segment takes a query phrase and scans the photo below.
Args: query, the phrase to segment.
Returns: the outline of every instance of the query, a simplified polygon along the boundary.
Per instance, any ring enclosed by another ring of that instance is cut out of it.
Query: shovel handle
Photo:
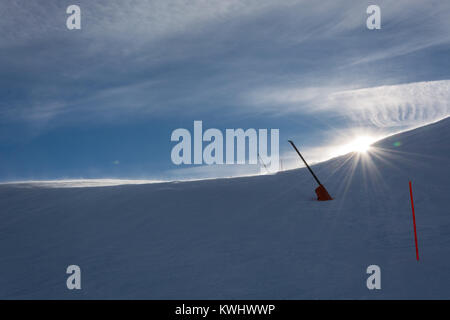
[[[288,140],[289,142],[295,150],[302,160],[314,178],[319,185],[322,185],[317,177],[309,166],[306,161],[301,154],[293,142],[294,141]]]

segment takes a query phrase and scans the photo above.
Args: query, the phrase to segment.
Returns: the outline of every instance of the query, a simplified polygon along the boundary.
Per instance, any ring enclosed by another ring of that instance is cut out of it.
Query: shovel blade
[[[324,201],[333,200],[326,189],[323,185],[319,185],[319,187],[315,189],[315,191],[317,195],[317,200],[320,201]]]

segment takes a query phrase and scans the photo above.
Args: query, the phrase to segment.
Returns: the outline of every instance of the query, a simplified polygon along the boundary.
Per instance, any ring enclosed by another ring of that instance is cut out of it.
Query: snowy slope
[[[437,123],[393,136],[378,142],[367,156],[349,154],[314,166],[317,174],[335,200],[321,203],[314,201],[314,181],[304,168],[268,176],[172,183],[74,188],[54,188],[32,184],[0,185],[0,298],[170,298],[186,299],[209,298],[275,299],[418,298],[450,298],[450,215],[447,205],[449,199],[450,117]],[[66,290],[66,266],[76,264],[82,268],[82,291]],[[382,290],[370,291],[366,288],[366,267],[372,264],[381,266]],[[420,262],[416,261],[408,182],[411,178],[413,184],[420,255]]]

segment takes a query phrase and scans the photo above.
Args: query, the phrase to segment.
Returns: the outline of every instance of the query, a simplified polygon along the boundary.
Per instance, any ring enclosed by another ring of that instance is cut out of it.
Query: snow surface
[[[450,214],[448,208],[449,195],[450,117],[437,123],[392,136],[377,143],[367,155],[349,154],[315,165],[314,170],[335,200],[326,202],[314,201],[315,182],[305,168],[265,176],[197,181],[99,187],[57,188],[38,184],[0,184],[0,298],[56,298],[216,299],[307,299],[450,298]],[[82,272],[82,290],[69,291],[66,287],[66,267],[72,264],[80,265]],[[368,290],[366,286],[366,269],[371,263],[381,267],[381,290]],[[416,261],[408,181],[413,182],[420,260]]]

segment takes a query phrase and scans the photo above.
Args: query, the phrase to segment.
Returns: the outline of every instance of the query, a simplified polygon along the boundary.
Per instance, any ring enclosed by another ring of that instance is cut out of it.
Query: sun
[[[373,137],[364,135],[365,136],[357,136],[344,145],[341,145],[337,150],[337,155],[341,155],[353,152],[357,152],[358,153],[363,154],[370,150],[371,148],[371,144],[378,140],[379,139],[377,139]]]
[[[347,145],[346,148],[348,148],[349,152],[356,152],[363,153],[367,152],[370,148],[372,143],[374,143],[376,139],[373,138],[368,136],[361,136],[359,137],[358,137]]]

